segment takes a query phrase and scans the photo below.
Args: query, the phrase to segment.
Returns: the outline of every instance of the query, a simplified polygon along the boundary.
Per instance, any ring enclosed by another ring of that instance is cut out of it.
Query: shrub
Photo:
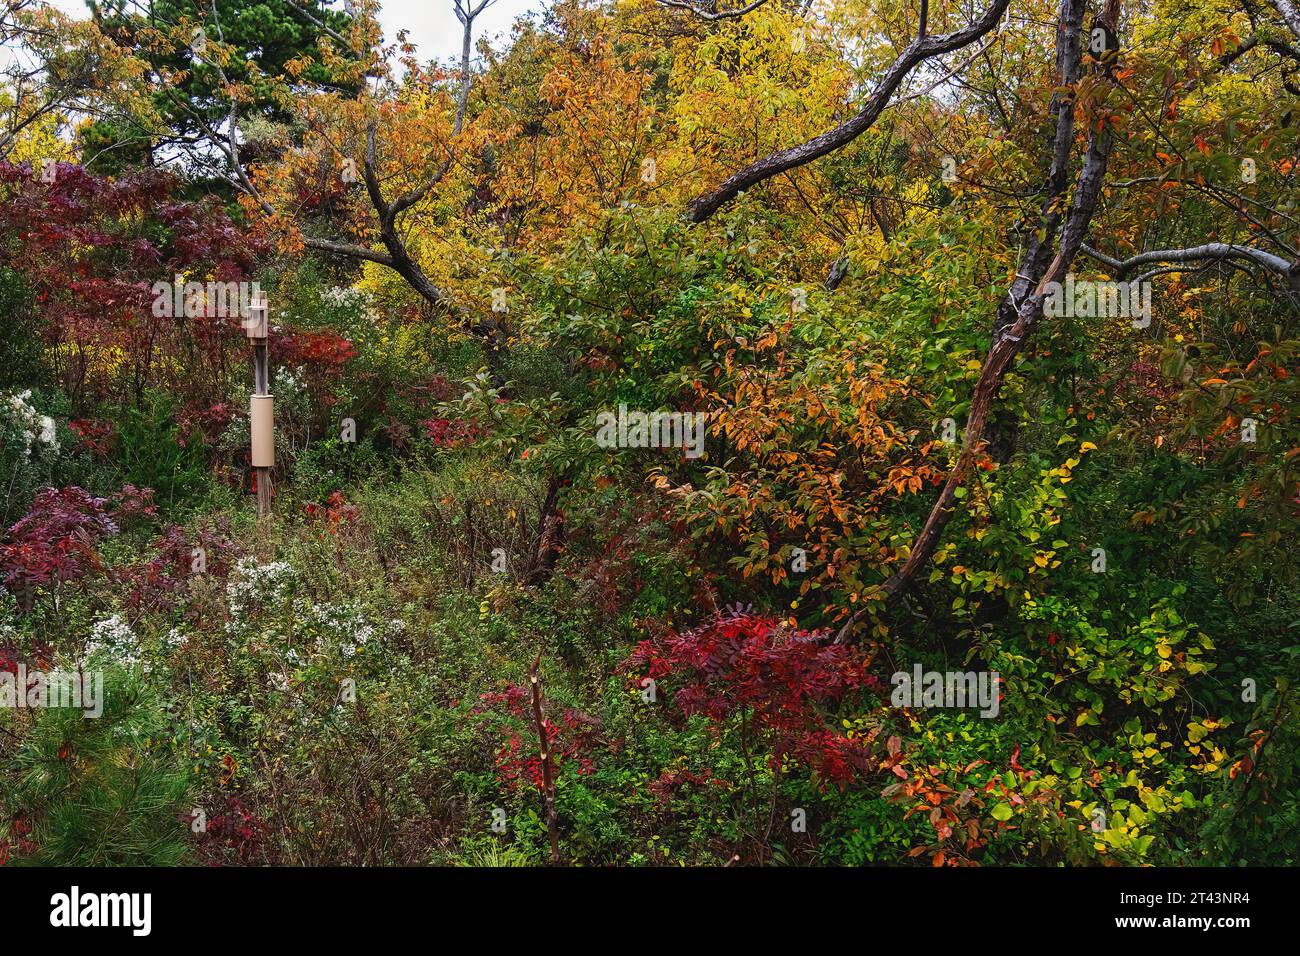
[[[125,479],[134,484],[154,489],[158,503],[167,511],[183,505],[203,488],[207,476],[205,446],[201,436],[196,430],[184,435],[176,421],[177,404],[161,392],[148,392],[142,407],[127,407],[118,423],[118,456]]]

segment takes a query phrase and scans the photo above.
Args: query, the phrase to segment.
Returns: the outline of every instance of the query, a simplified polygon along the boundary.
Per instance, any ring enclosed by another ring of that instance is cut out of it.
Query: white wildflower
[[[365,306],[369,304],[371,297],[369,293],[363,290],[351,287],[334,287],[324,291],[321,295],[321,299],[325,302],[333,305],[345,307]]]
[[[98,621],[92,626],[91,633],[85,645],[85,657],[89,659],[101,655],[117,663],[129,667],[140,663],[141,651],[139,641],[125,620],[118,613]]]
[[[289,602],[296,579],[296,574],[292,566],[285,562],[274,562],[261,566],[249,557],[239,560],[226,590],[232,616],[240,617],[255,607],[270,608],[282,607]]]
[[[0,587],[0,642],[11,642],[16,639],[17,631],[14,625],[18,617],[18,607],[16,598],[5,588]]]
[[[306,608],[299,616],[317,631],[317,645],[323,649],[328,637],[332,637],[339,642],[340,649],[345,657],[353,657],[359,648],[364,646],[376,636],[376,628],[365,620],[364,610],[354,605],[325,603]]]
[[[55,452],[59,451],[57,436],[57,431],[55,422],[53,418],[49,416],[41,416],[40,421],[41,428],[40,437],[40,441],[51,448]]]
[[[19,393],[11,394],[4,405],[0,407],[3,412],[2,416],[21,438],[24,457],[30,459],[33,452],[44,448],[56,454],[59,450],[56,422],[52,417],[39,414],[30,402],[31,394],[30,389]],[[5,421],[0,421],[0,426],[4,425]]]

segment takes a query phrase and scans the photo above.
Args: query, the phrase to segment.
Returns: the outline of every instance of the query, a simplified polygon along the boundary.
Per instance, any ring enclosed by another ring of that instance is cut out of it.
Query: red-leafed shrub
[[[26,663],[28,670],[45,670],[50,669],[54,661],[54,657],[50,649],[45,645],[37,643],[30,653],[25,654],[14,644],[0,644],[0,672],[6,672],[17,676],[19,664]]]
[[[878,680],[866,672],[866,660],[849,647],[831,644],[824,636],[787,627],[777,619],[740,610],[721,614],[697,628],[642,642],[625,663],[637,676],[638,688],[648,678],[677,687],[672,697],[685,715],[701,714],[718,723],[741,713],[749,732],[765,738],[773,767],[789,756],[810,767],[825,779],[844,785],[856,775],[878,767],[866,745],[834,729],[831,710],[848,695],[878,690]]]
[[[301,367],[308,371],[328,376],[338,374],[348,362],[357,357],[358,353],[352,342],[334,332],[328,331],[284,332],[273,339],[273,357],[277,363],[294,368]]]
[[[141,488],[131,484],[125,484],[121,490],[109,499],[114,518],[121,527],[136,521],[154,519],[157,515],[157,508],[154,502],[154,491],[150,488]]]
[[[236,862],[247,865],[261,863],[265,852],[265,842],[270,830],[268,824],[256,814],[244,806],[237,797],[226,798],[218,813],[207,818],[202,832],[196,836],[201,854],[214,866],[227,862]],[[187,825],[194,826],[194,816],[188,815],[184,818]]]
[[[0,837],[0,866],[6,865],[16,858],[28,855],[34,851],[35,846],[30,838],[31,826],[27,819],[21,814],[14,817],[10,824],[8,838]]]
[[[99,458],[106,458],[111,454],[116,433],[116,425],[111,422],[103,422],[84,419],[73,419],[68,422],[68,427],[77,437],[77,445]]]
[[[544,787],[542,762],[539,755],[542,748],[536,739],[529,688],[511,684],[505,691],[484,693],[474,713],[494,715],[503,719],[506,741],[495,755],[499,777],[505,785],[512,789],[522,783],[540,790]],[[557,775],[565,763],[574,763],[579,774],[589,774],[594,768],[591,754],[598,743],[599,721],[576,710],[565,708],[557,722],[548,717],[544,719],[545,734],[552,764]],[[524,727],[530,731],[526,737]]]
[[[445,418],[433,417],[423,422],[427,437],[438,447],[453,447],[471,440],[477,435],[478,429],[471,423],[460,421],[453,421]]]
[[[178,178],[157,169],[143,169],[118,178],[101,177],[73,164],[60,163],[51,183],[35,177],[29,165],[0,162],[0,263],[21,275],[31,290],[43,318],[45,337],[59,355],[58,376],[78,412],[105,402],[126,404],[144,381],[163,381],[186,403],[212,401],[225,391],[225,348],[245,341],[238,317],[160,318],[154,314],[155,283],[172,283],[179,274],[188,280],[249,281],[264,247],[235,225],[217,199],[189,202],[178,197],[185,184]]]
[[[188,407],[179,410],[176,417],[178,435],[177,441],[183,448],[186,444],[187,436],[200,435],[209,443],[215,443],[235,415],[235,407],[229,402],[221,402],[194,408]]]
[[[713,787],[723,791],[732,789],[730,783],[714,776],[709,771],[697,772],[685,769],[666,769],[654,780],[647,784],[647,790],[655,796],[661,808],[667,808],[672,797],[681,789],[688,786],[702,788]]]
[[[27,515],[10,528],[0,548],[0,570],[5,586],[16,593],[26,592],[35,587],[75,580],[102,569],[96,547],[102,539],[116,535],[124,521],[151,517],[156,513],[151,491],[128,485],[111,498],[96,497],[78,486],[44,489],[37,494]]]
[[[9,529],[6,542],[0,546],[0,568],[4,574],[4,584],[16,592],[31,587],[81,578],[99,566],[95,545],[100,539],[118,534],[119,526],[110,515],[109,499],[92,496],[80,487],[70,486],[62,489],[46,488],[37,494],[28,513]]]
[[[355,521],[361,516],[360,508],[355,505],[348,503],[341,492],[335,490],[328,498],[325,504],[310,502],[304,506],[305,513],[311,518],[322,523],[324,532],[330,535],[337,535],[339,528]]]

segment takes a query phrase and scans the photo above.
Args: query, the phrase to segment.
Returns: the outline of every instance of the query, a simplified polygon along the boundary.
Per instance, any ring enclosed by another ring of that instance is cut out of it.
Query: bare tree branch
[[[1106,255],[1087,245],[1081,245],[1081,251],[1107,266],[1115,279],[1122,280],[1138,267],[1150,264],[1185,263],[1199,263],[1207,261],[1243,260],[1251,262],[1288,279],[1293,288],[1300,290],[1300,262],[1291,262],[1280,256],[1249,246],[1225,243],[1208,243],[1199,246],[1182,249],[1155,250],[1139,254],[1123,260]],[[1175,269],[1163,271],[1185,271]]]
[[[375,250],[359,245],[320,238],[304,237],[303,241],[305,246],[320,251],[352,258],[370,261],[390,267],[394,265],[392,257],[388,253]]]
[[[769,0],[756,0],[742,7],[723,10],[715,10],[682,0],[655,0],[659,5],[669,8],[686,10],[695,16],[707,21],[718,21],[742,17],[765,4]]]
[[[1292,264],[1283,258],[1253,247],[1224,243],[1209,243],[1200,246],[1183,249],[1150,251],[1122,260],[1105,254],[1087,245],[1082,246],[1082,251],[1110,268],[1113,276],[1117,279],[1125,278],[1133,269],[1146,264],[1175,262],[1183,263],[1217,259],[1248,259],[1273,271],[1285,274],[1292,268]]]
[[[465,318],[464,311],[430,280],[411,254],[398,230],[399,216],[424,198],[444,177],[452,163],[451,154],[423,184],[390,204],[385,200],[379,180],[377,138],[378,118],[367,124],[365,154],[363,162],[363,183],[378,220],[381,250],[358,244],[316,237],[303,237],[304,246],[319,251],[380,264],[395,270],[421,298],[459,318]],[[275,216],[275,209],[261,194],[249,176],[240,155],[237,103],[232,97],[225,136],[220,135],[201,115],[186,104],[180,104],[225,156],[233,173],[232,184],[254,200],[266,215]],[[495,0],[481,0],[475,6],[467,0],[453,0],[453,8],[465,27],[465,54],[462,60],[463,74],[458,96],[455,129],[458,134],[463,122],[469,89],[468,54],[474,19]],[[215,2],[211,0],[211,16],[218,39],[224,41]],[[219,63],[213,64],[224,84],[231,85]],[[489,342],[489,352],[495,349]]]
[[[390,261],[385,263],[398,272],[417,293],[432,305],[442,307],[457,315],[462,312],[428,277],[410,254],[405,243],[397,231],[396,215],[383,197],[377,170],[377,120],[372,119],[367,127],[367,143],[363,166],[363,179],[366,189],[380,222],[380,240],[388,251]]]
[[[467,106],[471,80],[470,70],[472,47],[472,35],[474,19],[496,0],[481,0],[476,6],[472,5],[472,0],[453,0],[453,10],[463,26],[461,68],[461,78],[453,136],[458,135],[461,130]]]
[[[954,67],[947,71],[943,75],[920,90],[891,101],[886,108],[891,108],[927,95],[943,84],[951,80],[965,69],[976,59],[983,55],[995,41],[1001,31],[996,31],[994,35],[987,36],[972,54],[961,61]]]
[[[313,14],[310,10],[294,0],[284,0],[288,5],[336,42],[349,50],[353,49],[350,41]]]
[[[0,48],[4,53],[5,66],[0,72],[0,81],[8,86],[8,102],[0,108],[5,118],[0,136],[0,158],[8,155],[24,130],[46,119],[73,110],[87,116],[100,115],[101,110],[93,98],[101,83],[99,54],[91,44],[58,57],[58,67],[54,69],[46,46],[62,44],[55,25],[69,22],[64,14],[44,3],[34,3],[29,0],[0,0]],[[30,64],[25,60],[29,54],[37,61]]]
[[[887,106],[894,92],[913,69],[924,61],[962,48],[979,39],[996,25],[1010,0],[993,0],[992,4],[978,21],[958,31],[934,36],[920,35],[910,43],[886,72],[862,109],[854,116],[837,127],[803,143],[777,151],[736,172],[715,189],[691,202],[686,218],[693,223],[703,223],[741,192],[772,177],[807,164],[848,144],[870,128]]]
[[[475,7],[467,0],[453,0],[453,10],[463,25],[461,75],[452,134],[452,140],[461,134],[466,113],[472,77],[471,71],[472,37],[474,20],[496,0],[483,0]],[[454,158],[449,148],[447,157],[424,183],[394,201],[388,211],[388,219],[395,221],[399,215],[425,198],[442,180],[450,169]]]

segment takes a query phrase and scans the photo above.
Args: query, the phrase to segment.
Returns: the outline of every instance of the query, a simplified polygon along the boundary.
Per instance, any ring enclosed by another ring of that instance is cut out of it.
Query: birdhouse
[[[267,299],[265,293],[259,293],[258,297],[251,302],[248,313],[243,322],[248,338],[255,340],[264,340],[268,338],[269,326],[269,311]]]

